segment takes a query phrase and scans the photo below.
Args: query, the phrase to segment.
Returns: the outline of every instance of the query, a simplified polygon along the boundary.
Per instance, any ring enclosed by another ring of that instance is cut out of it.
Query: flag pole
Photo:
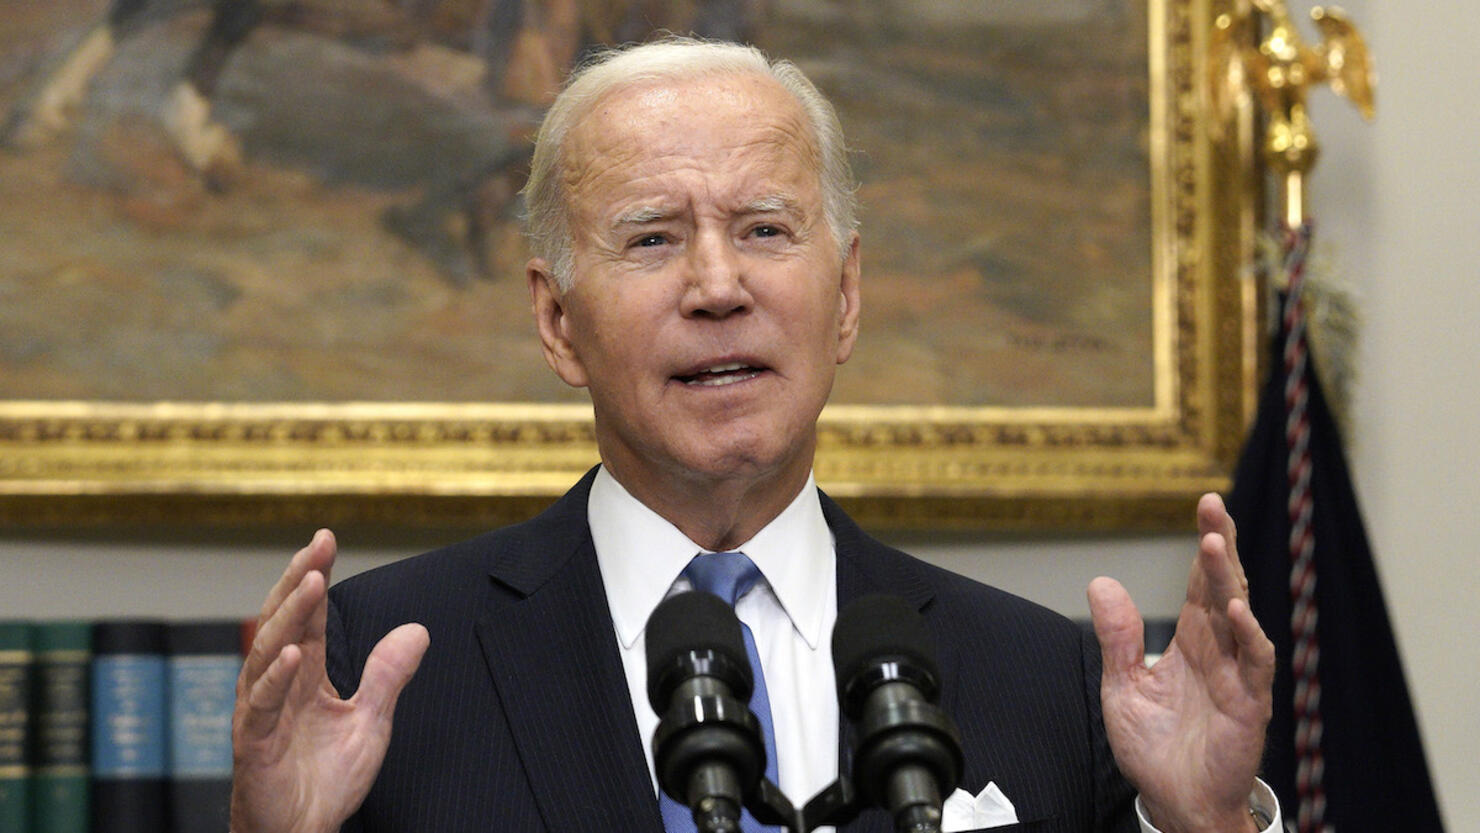
[[[1337,93],[1351,99],[1367,119],[1374,115],[1371,61],[1361,35],[1339,10],[1316,7],[1310,14],[1324,38],[1315,47],[1305,43],[1282,0],[1254,0],[1241,17],[1226,13],[1217,19],[1218,43],[1236,45],[1237,53],[1220,57],[1238,62],[1267,119],[1262,154],[1278,180],[1282,250],[1279,281],[1285,293],[1281,318],[1283,337],[1285,468],[1288,488],[1290,633],[1292,642],[1293,704],[1298,830],[1302,833],[1327,833],[1334,829],[1326,820],[1319,636],[1313,515],[1309,361],[1310,357],[1302,295],[1312,225],[1307,214],[1306,184],[1320,149],[1306,108],[1309,87],[1328,82]]]

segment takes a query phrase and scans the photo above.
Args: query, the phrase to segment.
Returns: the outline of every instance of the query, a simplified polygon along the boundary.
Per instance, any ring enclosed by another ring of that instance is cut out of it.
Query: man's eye
[[[754,236],[763,238],[781,236],[784,232],[780,227],[773,225],[766,224],[755,227],[751,232]]]
[[[664,245],[667,241],[664,235],[656,233],[642,236],[638,238],[634,241],[634,245],[640,247],[650,247]]]

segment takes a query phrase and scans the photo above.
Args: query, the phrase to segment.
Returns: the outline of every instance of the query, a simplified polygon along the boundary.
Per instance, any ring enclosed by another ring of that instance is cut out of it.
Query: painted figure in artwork
[[[243,172],[246,155],[240,135],[213,113],[218,87],[234,55],[260,26],[283,27],[350,44],[373,55],[410,55],[422,66],[433,65],[427,95],[436,96],[453,75],[476,73],[483,99],[470,104],[485,111],[494,133],[486,137],[488,151],[475,160],[454,160],[450,172],[434,174],[419,182],[422,198],[387,210],[382,223],[431,258],[449,280],[491,276],[487,254],[489,224],[508,212],[528,166],[528,136],[567,72],[591,46],[643,39],[658,28],[733,39],[748,38],[763,0],[293,0],[212,0],[209,20],[159,108],[161,126],[181,161],[214,190],[227,189]],[[35,78],[30,93],[0,127],[0,144],[20,152],[57,139],[72,126],[73,116],[99,74],[129,37],[195,6],[151,0],[113,0],[103,19]]]

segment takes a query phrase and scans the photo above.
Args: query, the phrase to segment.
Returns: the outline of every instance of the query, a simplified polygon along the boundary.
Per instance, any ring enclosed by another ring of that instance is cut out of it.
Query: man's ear
[[[861,272],[860,236],[855,230],[851,235],[851,242],[841,268],[839,295],[839,335],[837,357],[837,364],[845,363],[851,355],[857,339],[860,319],[861,290],[860,286]]]
[[[571,323],[568,314],[566,293],[561,291],[547,262],[540,258],[533,258],[527,263],[526,274],[531,300],[531,305],[546,362],[563,381],[574,387],[585,387],[588,382],[587,374],[569,335]]]

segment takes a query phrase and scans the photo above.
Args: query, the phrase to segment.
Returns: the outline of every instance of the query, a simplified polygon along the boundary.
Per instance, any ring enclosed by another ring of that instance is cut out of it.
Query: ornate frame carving
[[[1149,409],[832,406],[819,425],[818,480],[871,528],[1168,529],[1188,526],[1196,494],[1226,487],[1254,401],[1258,364],[1258,292],[1246,271],[1253,258],[1260,189],[1252,154],[1252,117],[1247,106],[1219,115],[1208,87],[1211,23],[1229,0],[1150,0],[1152,208],[1156,402]],[[219,524],[382,522],[400,524],[493,524],[526,517],[570,485],[596,458],[590,407],[529,404],[274,404],[0,401],[0,523],[10,526],[183,522]]]

